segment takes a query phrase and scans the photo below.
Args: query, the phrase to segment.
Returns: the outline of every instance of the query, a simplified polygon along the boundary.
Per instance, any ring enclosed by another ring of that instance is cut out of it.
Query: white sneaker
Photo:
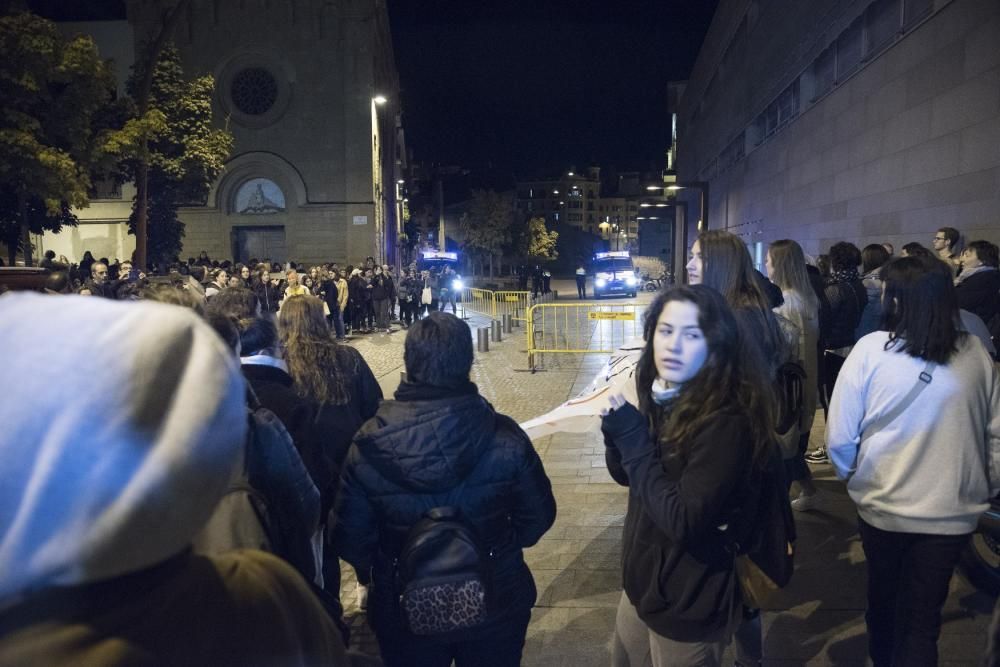
[[[356,602],[360,610],[367,610],[368,594],[368,587],[358,583],[356,589]]]
[[[810,496],[802,493],[790,503],[793,510],[800,512],[813,511],[821,508],[824,504],[824,500],[818,491]]]

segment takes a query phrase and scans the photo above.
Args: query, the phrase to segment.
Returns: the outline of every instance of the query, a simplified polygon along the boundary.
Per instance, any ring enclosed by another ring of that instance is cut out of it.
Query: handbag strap
[[[924,368],[919,374],[915,383],[901,401],[891,410],[869,425],[861,437],[866,437],[886,427],[898,418],[916,399],[920,394],[932,381],[934,372],[938,363],[928,360]]]

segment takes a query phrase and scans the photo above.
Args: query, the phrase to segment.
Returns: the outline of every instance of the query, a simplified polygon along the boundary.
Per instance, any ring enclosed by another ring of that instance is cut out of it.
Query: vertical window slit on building
[[[863,24],[862,17],[858,17],[837,39],[837,57],[836,78],[837,82],[843,81],[848,76],[858,69],[862,59],[863,43]]]
[[[868,8],[865,13],[865,57],[869,58],[891,43],[900,32],[902,23],[902,15],[901,0],[876,0]]]

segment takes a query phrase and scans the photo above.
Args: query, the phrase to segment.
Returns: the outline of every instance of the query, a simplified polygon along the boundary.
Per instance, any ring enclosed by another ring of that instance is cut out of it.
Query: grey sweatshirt
[[[886,531],[932,534],[963,534],[972,532],[1000,481],[1000,376],[980,340],[965,335],[949,364],[935,368],[933,379],[901,415],[883,428],[871,428],[909,393],[927,362],[894,350],[885,351],[888,332],[874,332],[862,338],[855,346],[840,372],[830,404],[826,435],[829,456],[838,476],[848,482],[848,491],[865,522]]]

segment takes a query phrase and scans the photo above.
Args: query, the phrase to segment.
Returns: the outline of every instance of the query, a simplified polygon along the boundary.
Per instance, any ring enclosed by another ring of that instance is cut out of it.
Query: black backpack
[[[753,495],[755,500],[739,520],[739,539],[732,545],[736,556],[736,571],[744,604],[751,608],[760,608],[772,594],[789,584],[794,570],[794,544],[796,540],[796,531],[793,513],[788,496],[788,487],[785,477],[783,461],[775,448],[759,473],[754,476],[755,489]]]
[[[491,600],[492,552],[485,549],[475,530],[456,507],[439,507],[430,510],[410,529],[395,565],[395,583],[401,614],[411,633],[418,635],[435,635],[480,626],[487,620]]]
[[[800,363],[789,361],[781,365],[776,372],[774,387],[776,402],[776,440],[783,458],[791,458],[798,453],[798,443],[801,431],[800,426],[802,422],[807,379],[805,370]]]

